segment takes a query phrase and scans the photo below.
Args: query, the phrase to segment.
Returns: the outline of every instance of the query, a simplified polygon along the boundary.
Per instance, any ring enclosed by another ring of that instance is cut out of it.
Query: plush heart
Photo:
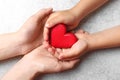
[[[53,47],[58,48],[70,48],[77,40],[76,36],[72,33],[66,33],[66,25],[62,24],[59,24],[55,25],[52,29],[51,27],[50,38],[50,43]]]

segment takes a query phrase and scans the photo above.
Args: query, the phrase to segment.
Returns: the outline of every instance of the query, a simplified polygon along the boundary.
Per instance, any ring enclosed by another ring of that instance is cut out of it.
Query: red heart
[[[66,25],[62,24],[59,24],[55,25],[52,29],[51,27],[50,39],[50,43],[53,47],[58,48],[70,48],[77,40],[76,36],[72,33],[66,33]]]

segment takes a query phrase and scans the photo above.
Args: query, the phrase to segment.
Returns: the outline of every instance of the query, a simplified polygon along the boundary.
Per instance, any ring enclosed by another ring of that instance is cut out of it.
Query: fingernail
[[[60,54],[59,59],[63,59],[63,55],[61,55]]]
[[[50,25],[49,24],[45,24],[45,27],[49,27]]]

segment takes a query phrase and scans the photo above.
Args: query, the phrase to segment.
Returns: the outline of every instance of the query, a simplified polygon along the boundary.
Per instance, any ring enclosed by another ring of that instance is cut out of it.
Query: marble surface
[[[54,74],[49,74],[42,77],[43,80],[119,80],[120,78],[120,48],[116,48],[112,49],[109,49],[96,51],[89,53],[83,57],[80,63],[75,69],[68,71],[60,73]],[[68,9],[74,6],[79,0],[0,0],[0,32],[1,34],[11,32],[18,30],[28,17],[29,17],[40,9],[48,7],[53,7],[55,11],[56,10],[61,10]],[[119,25],[120,23],[120,9],[119,4],[120,6],[120,0],[110,0],[109,3],[105,4],[105,5],[82,20],[79,26],[79,28],[82,28],[87,31],[92,33],[95,32],[103,30],[111,27],[115,25]],[[21,56],[16,58],[3,61],[0,62],[0,78],[19,60],[20,60]],[[38,76],[37,80],[41,80]]]

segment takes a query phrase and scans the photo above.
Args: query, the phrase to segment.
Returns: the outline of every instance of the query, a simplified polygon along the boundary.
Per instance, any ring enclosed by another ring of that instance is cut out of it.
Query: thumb
[[[42,9],[33,15],[34,18],[35,16],[36,20],[40,20],[40,21],[51,13],[52,13],[53,8],[52,10],[52,8],[45,8],[47,9]]]
[[[83,54],[84,54],[85,50],[87,46],[86,42],[82,40],[78,40],[68,51],[68,49],[64,49],[62,53],[60,54],[59,59],[68,60],[78,58]]]
[[[50,28],[56,25],[56,24],[63,23],[65,24],[63,18],[64,17],[60,17],[56,16],[47,20],[45,26],[46,28]]]
[[[75,67],[77,63],[80,62],[80,59],[74,59],[76,60],[64,61],[61,63],[63,67],[63,70],[62,71],[70,69],[74,67],[74,65]]]
[[[43,35],[44,40],[46,40],[46,42],[49,38],[49,35],[48,37],[49,33],[49,28],[51,28],[57,24],[61,23],[65,23],[63,22],[63,18],[61,17],[54,17],[52,18],[48,18],[48,20],[46,21],[44,30]]]

